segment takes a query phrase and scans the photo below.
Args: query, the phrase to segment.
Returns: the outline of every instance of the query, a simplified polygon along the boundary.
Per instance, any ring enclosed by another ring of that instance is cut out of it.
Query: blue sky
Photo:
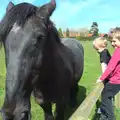
[[[90,29],[91,24],[95,21],[98,23],[99,27],[99,31],[103,33],[104,32],[108,32],[110,28],[113,28],[117,26],[120,26],[120,0],[56,0],[57,4],[57,7],[51,18],[54,22],[55,23],[57,28],[61,27],[64,31],[66,28],[75,29],[86,28]],[[40,6],[50,1],[51,0],[11,0],[14,4],[15,4],[23,2],[29,2],[35,5]],[[2,19],[6,9],[6,7],[10,0],[5,0],[4,0],[0,6],[0,19]]]

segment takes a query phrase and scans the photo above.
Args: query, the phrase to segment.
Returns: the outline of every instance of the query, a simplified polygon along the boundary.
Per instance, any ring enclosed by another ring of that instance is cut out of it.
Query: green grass
[[[85,53],[84,60],[84,72],[82,77],[79,83],[79,87],[78,100],[78,105],[82,103],[82,102],[85,98],[91,91],[95,85],[95,82],[97,78],[101,75],[101,69],[99,60],[99,56],[95,50],[94,50],[92,46],[92,42],[85,41],[87,42],[81,42],[84,48]],[[5,66],[4,55],[4,51],[3,48],[0,52],[0,69],[1,67],[0,72],[0,107],[2,106],[4,98],[4,87],[5,75],[4,77],[5,71]],[[34,98],[31,97],[31,104],[32,108],[31,110],[32,114],[32,118],[33,120],[37,120],[39,119],[43,120],[43,112],[41,108],[35,103]],[[94,118],[96,114],[95,115],[95,110],[97,105],[95,105],[94,110],[93,108],[92,112],[90,116],[90,119],[93,120],[93,116]],[[66,114],[66,118],[67,120],[70,115],[71,115],[73,111],[72,110],[68,110],[68,112]],[[120,118],[119,114],[119,111],[115,110],[116,117],[117,117],[116,119],[119,120],[118,118],[119,116]],[[110,45],[108,46],[111,52],[113,51],[113,50]],[[1,117],[0,119],[1,120]]]

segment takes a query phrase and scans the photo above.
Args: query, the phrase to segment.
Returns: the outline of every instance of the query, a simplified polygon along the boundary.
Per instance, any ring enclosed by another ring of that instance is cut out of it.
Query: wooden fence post
[[[120,92],[118,92],[118,93],[115,97],[115,105],[116,109],[120,109]]]
[[[91,92],[82,103],[78,108],[69,119],[70,120],[88,120],[88,118],[96,102],[101,94],[102,91],[104,87],[104,85],[101,81],[101,83],[97,83],[95,87]]]

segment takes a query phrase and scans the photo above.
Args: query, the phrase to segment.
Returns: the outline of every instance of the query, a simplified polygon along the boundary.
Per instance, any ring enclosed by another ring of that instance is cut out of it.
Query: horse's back
[[[77,40],[73,38],[62,38],[61,41],[62,43],[70,49],[71,49],[74,55],[75,63],[75,79],[78,81],[81,77],[83,73],[84,65],[84,49],[80,42]]]
[[[62,38],[61,40],[63,44],[69,47],[70,48],[71,46],[71,50],[76,53],[77,52],[81,52],[81,53],[84,57],[84,51],[83,47],[79,41],[74,38]]]

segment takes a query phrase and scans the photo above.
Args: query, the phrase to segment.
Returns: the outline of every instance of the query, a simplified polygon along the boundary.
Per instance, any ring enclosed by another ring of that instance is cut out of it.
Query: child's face
[[[114,37],[113,38],[111,42],[112,42],[112,45],[115,49],[120,47],[120,40]]]

